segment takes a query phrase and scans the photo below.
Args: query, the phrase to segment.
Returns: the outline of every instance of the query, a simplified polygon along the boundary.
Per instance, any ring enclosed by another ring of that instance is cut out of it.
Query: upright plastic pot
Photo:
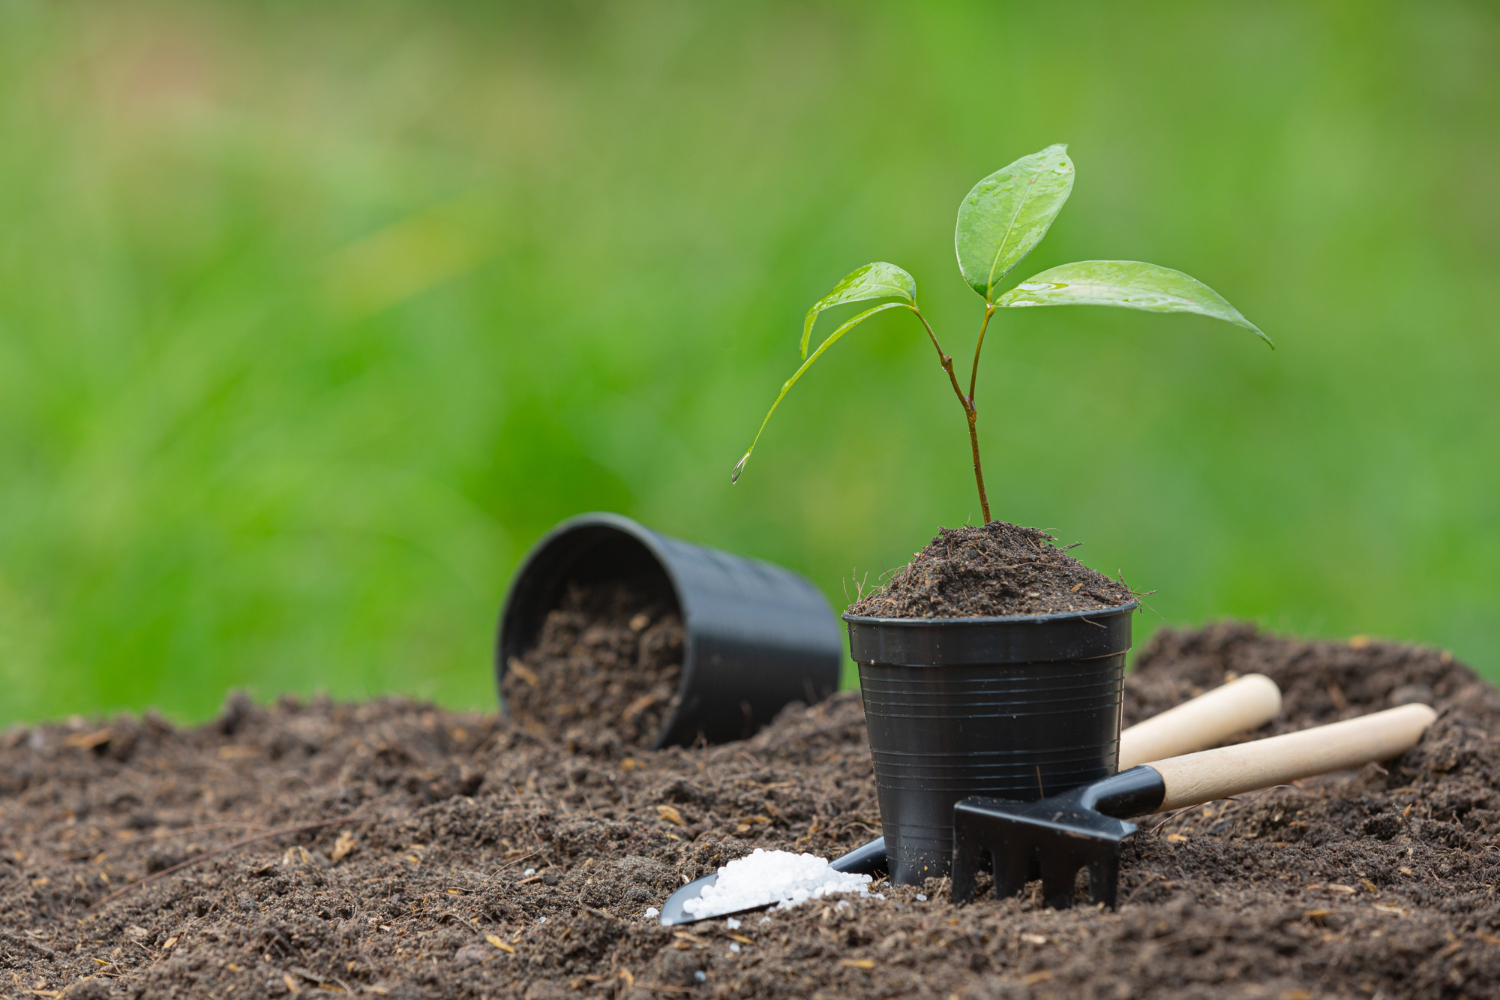
[[[781,567],[684,542],[658,533],[620,514],[592,513],[569,519],[550,531],[533,548],[514,577],[502,611],[496,654],[497,683],[502,679],[512,657],[522,656],[535,643],[547,613],[557,607],[569,582],[588,584],[627,577],[671,594],[684,621],[685,641],[677,704],[659,731],[655,746],[689,744],[701,736],[711,743],[747,738],[791,701],[816,702],[836,690],[843,660],[842,639],[835,614],[823,594],[808,580]]]
[[[958,800],[973,794],[1032,801],[1113,774],[1117,763],[1125,656],[1130,647],[1133,603],[1105,611],[1008,618],[924,619],[871,618],[845,614],[853,659],[858,663],[891,880],[898,884],[918,884],[924,879],[950,873],[953,807]]]

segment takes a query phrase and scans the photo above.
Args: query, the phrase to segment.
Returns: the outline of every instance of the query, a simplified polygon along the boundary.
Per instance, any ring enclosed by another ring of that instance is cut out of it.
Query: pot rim
[[[516,602],[527,587],[536,585],[529,575],[551,555],[550,548],[574,533],[591,528],[610,529],[641,544],[662,572],[668,583],[691,645],[690,624],[692,613],[679,582],[670,567],[670,557],[653,530],[625,515],[603,511],[582,513],[567,518],[555,525],[535,541],[515,567],[501,603],[501,614],[495,642],[497,667],[503,672],[508,669],[507,654],[518,656],[523,652],[519,638],[508,634],[507,626],[521,611]],[[510,649],[506,643],[507,638],[512,638],[518,648]],[[691,658],[692,654],[685,645],[684,658]],[[685,674],[689,664],[683,663]]]
[[[853,615],[846,611],[840,615],[842,620],[851,624],[905,628],[932,628],[950,625],[965,626],[1029,623],[1044,624],[1049,622],[1108,617],[1140,610],[1142,606],[1139,600],[1133,599],[1127,603],[1104,609],[1036,615],[928,618],[902,618]]]

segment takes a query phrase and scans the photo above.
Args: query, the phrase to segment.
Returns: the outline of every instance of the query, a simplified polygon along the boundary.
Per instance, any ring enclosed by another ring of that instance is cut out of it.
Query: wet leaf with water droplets
[[[1066,153],[1066,145],[1058,144],[1015,161],[978,182],[961,202],[955,232],[955,248],[962,277],[985,299],[991,301],[996,285],[1039,243],[1071,193],[1075,168]]]
[[[800,343],[801,357],[806,358],[810,335],[816,320],[821,312],[836,305],[887,298],[900,298],[909,303],[915,303],[916,285],[910,274],[895,265],[884,262],[873,262],[851,272],[837,283],[834,288],[808,310]]]
[[[1155,312],[1179,312],[1194,313],[1234,324],[1247,330],[1274,346],[1267,336],[1213,289],[1185,273],[1153,264],[1133,261],[1083,261],[1062,265],[1040,273],[1021,283],[997,299],[995,306],[1013,308],[1066,305],[1101,305]]]

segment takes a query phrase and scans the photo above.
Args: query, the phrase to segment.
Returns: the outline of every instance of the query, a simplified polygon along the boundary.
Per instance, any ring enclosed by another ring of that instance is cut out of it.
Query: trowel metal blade
[[[662,906],[659,920],[662,926],[673,926],[764,909],[771,904],[746,908],[703,916],[696,916],[686,913],[683,907],[687,901],[698,898],[705,887],[716,884],[717,872],[688,883],[673,893]],[[882,836],[832,861],[829,865],[839,871],[874,875],[885,873],[885,842]]]

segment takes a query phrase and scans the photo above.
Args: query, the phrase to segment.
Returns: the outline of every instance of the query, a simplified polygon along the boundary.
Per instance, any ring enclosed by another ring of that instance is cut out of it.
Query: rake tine
[[[1033,858],[1032,850],[1020,851],[1003,847],[993,853],[995,880],[994,893],[997,899],[1021,894],[1024,890]]]
[[[975,894],[975,882],[978,866],[984,858],[990,856],[988,848],[960,824],[956,822],[951,872],[951,897],[954,903],[960,904],[972,902]]]
[[[1072,905],[1075,879],[1079,866],[1076,859],[1060,851],[1045,853],[1042,860],[1043,878],[1043,894],[1046,906],[1059,909],[1068,908]]]
[[[1091,901],[1095,903],[1103,902],[1110,910],[1117,909],[1117,891],[1119,867],[1119,858],[1117,854],[1093,858],[1088,864],[1089,884]]]

